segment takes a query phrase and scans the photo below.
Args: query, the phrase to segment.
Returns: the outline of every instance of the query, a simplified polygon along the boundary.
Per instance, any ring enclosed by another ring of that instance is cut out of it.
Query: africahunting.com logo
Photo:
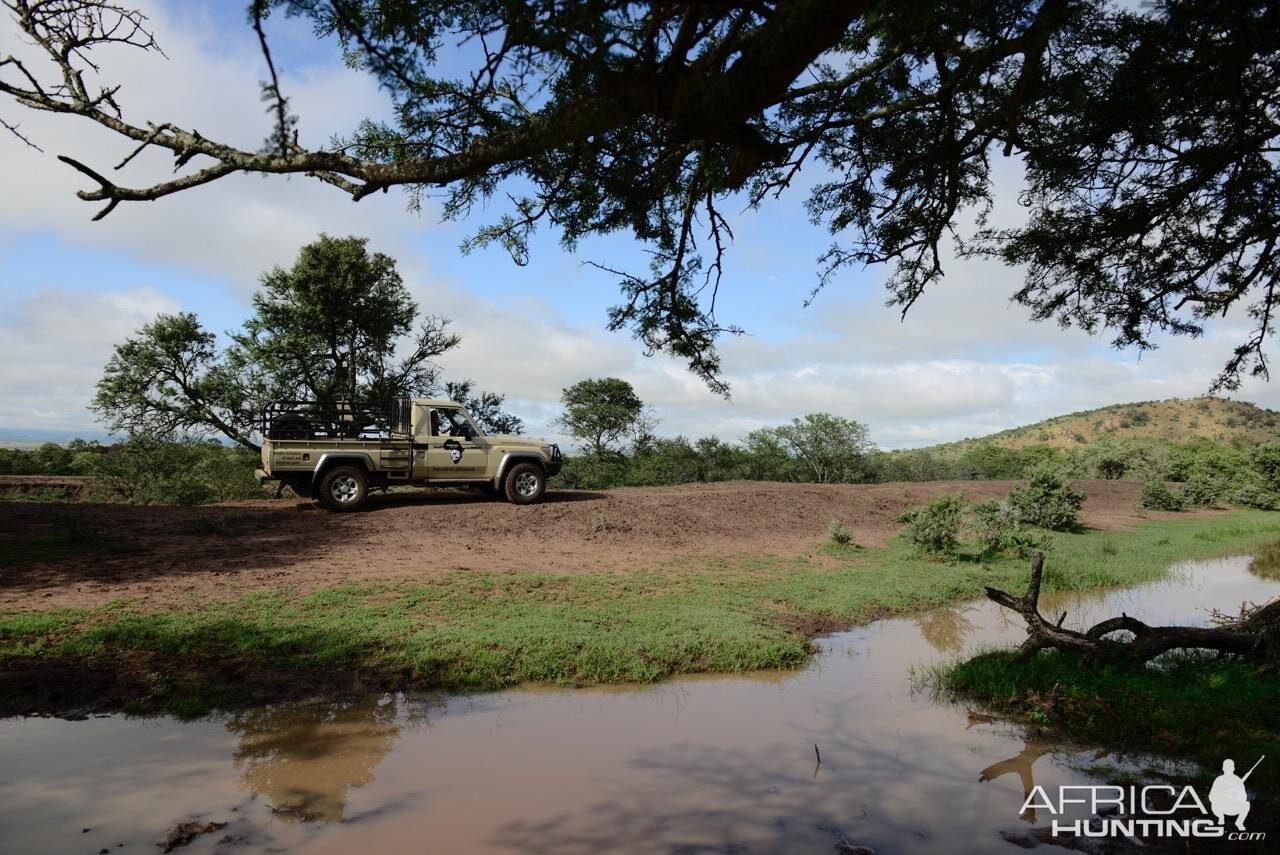
[[[1020,814],[1043,809],[1053,816],[1051,831],[1053,835],[1099,838],[1176,838],[1224,838],[1228,840],[1253,841],[1265,839],[1265,832],[1247,832],[1245,822],[1251,807],[1244,783],[1266,755],[1258,759],[1244,776],[1237,776],[1233,759],[1222,761],[1222,774],[1215,779],[1208,793],[1208,808],[1190,784],[1180,789],[1170,785],[1127,786],[1107,785],[1066,785],[1058,787],[1056,800],[1043,786],[1034,786],[1023,804]],[[1065,820],[1065,814],[1077,812],[1079,806],[1085,807],[1092,816],[1087,819]],[[1229,828],[1228,817],[1234,822]]]

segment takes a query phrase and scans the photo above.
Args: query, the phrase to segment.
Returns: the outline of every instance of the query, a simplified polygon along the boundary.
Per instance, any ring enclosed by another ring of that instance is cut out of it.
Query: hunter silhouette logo
[[[463,448],[459,442],[455,440],[449,440],[443,444],[443,448],[447,449],[454,464],[458,464],[462,456]]]
[[[1251,807],[1244,783],[1264,759],[1263,754],[1243,776],[1236,776],[1234,760],[1223,760],[1222,774],[1215,779],[1208,794],[1208,807],[1192,785],[1151,784],[1147,785],[1059,785],[1056,800],[1041,786],[1033,785],[1018,815],[1027,817],[1029,810],[1046,809],[1053,818],[1050,833],[1055,837],[1062,835],[1084,838],[1132,837],[1175,838],[1218,838],[1230,841],[1260,841],[1266,839],[1266,832],[1246,832],[1245,821]],[[1067,819],[1066,814],[1083,812],[1090,814],[1090,818]],[[1234,829],[1227,828],[1227,816],[1235,817]],[[1028,818],[1035,821],[1033,811]]]
[[[1235,827],[1241,831],[1245,830],[1244,821],[1251,809],[1244,783],[1265,757],[1263,754],[1243,777],[1235,776],[1235,765],[1233,759],[1225,759],[1222,764],[1223,774],[1216,778],[1209,793],[1209,799],[1212,812],[1217,818],[1219,825],[1225,825],[1225,816],[1236,816]]]

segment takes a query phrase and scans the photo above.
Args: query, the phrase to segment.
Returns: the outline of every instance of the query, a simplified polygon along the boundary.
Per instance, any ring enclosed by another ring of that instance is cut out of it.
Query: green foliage
[[[629,382],[618,378],[606,377],[598,379],[588,378],[562,390],[561,401],[565,409],[558,422],[569,435],[585,443],[589,452],[597,458],[620,451],[619,445],[624,439],[644,430],[644,405]]]
[[[1211,507],[1215,505],[1227,495],[1230,489],[1230,483],[1227,476],[1220,472],[1207,466],[1196,466],[1188,473],[1186,482],[1182,485],[1179,496],[1185,505],[1191,507]]]
[[[960,535],[966,503],[964,496],[959,493],[944,493],[927,503],[910,508],[897,519],[904,525],[900,533],[904,540],[922,552],[935,555],[952,555],[960,544]]]
[[[1252,450],[1248,457],[1250,467],[1257,476],[1261,484],[1268,489],[1275,491],[1280,491],[1280,445],[1271,444],[1269,445],[1261,445]]]
[[[1072,487],[1067,479],[1058,471],[1045,467],[1032,473],[1027,487],[1011,491],[1007,500],[1023,522],[1029,525],[1054,531],[1068,531],[1078,528],[1078,513],[1085,499],[1084,494]]]
[[[1144,483],[1140,498],[1141,507],[1152,510],[1169,511],[1176,511],[1181,510],[1186,506],[1182,494],[1170,491],[1162,480],[1150,480]]]
[[[984,479],[1012,479],[1021,477],[1024,467],[1023,459],[1019,452],[991,443],[981,443],[965,451],[955,465],[956,477],[967,480]]]
[[[1233,503],[1244,506],[1264,510],[1280,510],[1280,493],[1257,480],[1246,483],[1229,492],[1229,498]]]
[[[1007,500],[1002,501],[990,500],[973,504],[971,508],[974,516],[974,527],[978,545],[986,553],[1006,553],[1018,556],[1025,556],[1036,550],[1045,552],[1052,544],[1047,535],[1029,529],[1024,522],[1019,511]]]
[[[475,392],[473,380],[445,382],[445,397],[462,405],[473,419],[486,434],[495,435],[520,435],[524,430],[523,420],[512,414],[503,411],[502,406],[505,400],[505,395],[492,392]]]
[[[845,524],[838,520],[834,519],[829,522],[827,531],[829,540],[833,543],[839,546],[848,546],[854,543],[853,535]]]
[[[753,480],[767,480],[784,482],[805,481],[807,476],[799,461],[794,458],[786,444],[773,428],[760,428],[749,433],[743,440],[747,455],[749,476]]]
[[[823,283],[850,267],[888,263],[892,301],[909,308],[941,278],[946,240],[956,231],[966,251],[1017,266],[1025,280],[1012,296],[1038,319],[1111,330],[1118,346],[1150,347],[1152,335],[1200,335],[1207,318],[1250,305],[1255,327],[1242,333],[1220,380],[1232,389],[1246,372],[1265,373],[1262,351],[1280,273],[1277,145],[1274,4],[1179,0],[1157,3],[801,3],[781,14],[774,4],[581,2],[577,3],[411,3],[404,0],[259,0],[255,12],[284,11],[305,18],[319,43],[376,80],[394,104],[387,118],[354,121],[313,150],[301,145],[285,98],[273,84],[263,90],[273,117],[266,149],[236,149],[206,103],[188,117],[152,116],[161,135],[119,117],[139,114],[120,87],[119,66],[90,63],[96,45],[155,47],[142,27],[84,24],[84,3],[55,3],[14,19],[22,40],[46,56],[4,76],[4,91],[20,105],[108,131],[209,165],[195,180],[147,186],[144,175],[120,182],[149,199],[241,172],[285,173],[338,186],[357,199],[392,186],[408,187],[414,205],[428,192],[444,194],[444,216],[460,219],[505,200],[465,246],[496,244],[524,264],[538,223],[550,225],[569,248],[594,235],[628,233],[646,248],[649,269],[613,271],[622,297],[608,315],[611,330],[629,329],[649,351],[670,352],[723,391],[715,342],[730,326],[715,317],[715,299],[732,235],[728,210],[738,202],[765,204],[801,184],[809,217],[836,237],[819,261]],[[1016,157],[1026,174],[1024,222],[998,229],[978,215],[993,203],[998,156]],[[122,108],[106,113],[94,89],[61,84],[92,75]],[[100,217],[131,196],[109,186],[84,194],[107,201]],[[476,43],[502,33],[500,49],[456,52],[441,46]]]
[[[921,481],[942,480],[954,477],[950,462],[940,459],[928,450],[914,449],[902,451],[884,452],[876,456],[875,467],[878,474],[878,480],[889,482],[900,481]]]
[[[103,501],[150,505],[191,505],[263,496],[263,492],[252,476],[256,458],[246,451],[205,441],[188,439],[170,440],[140,436],[113,447],[106,452],[83,458],[83,474],[95,476],[94,498]]]
[[[859,422],[825,413],[811,413],[788,424],[765,430],[768,434],[761,436],[755,431],[748,439],[748,445],[754,444],[781,451],[785,458],[784,471],[806,473],[802,480],[820,483],[853,483],[872,480],[876,448],[870,439],[868,427]]]
[[[264,405],[276,399],[307,399],[330,403],[339,397],[386,401],[401,395],[420,396],[436,392],[439,380],[434,359],[456,347],[460,339],[448,332],[448,320],[428,315],[414,328],[419,312],[389,255],[368,252],[366,238],[322,236],[302,248],[292,267],[268,270],[252,300],[253,312],[241,330],[230,333],[232,345],[220,351],[214,334],[204,328],[194,314],[161,315],[115,349],[97,388],[93,408],[112,431],[162,438],[178,433],[222,435],[244,447],[257,451],[255,435]],[[484,424],[503,428],[519,423],[500,412],[501,396],[484,393],[468,400]],[[453,389],[470,396],[471,381],[464,381]]]
[[[77,474],[79,469],[75,459],[82,454],[99,452],[104,448],[101,444],[80,439],[75,439],[64,445],[48,442],[32,450],[0,448],[0,475],[68,475]]]

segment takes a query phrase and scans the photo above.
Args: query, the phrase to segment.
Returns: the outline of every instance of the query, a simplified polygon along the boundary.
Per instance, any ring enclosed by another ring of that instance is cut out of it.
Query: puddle
[[[44,719],[0,719],[0,850],[16,852],[158,852],[155,842],[180,821],[227,823],[178,851],[437,852],[829,852],[840,837],[881,852],[1014,852],[998,831],[1028,828],[1017,816],[1026,786],[1090,782],[1084,771],[1092,756],[1022,741],[1013,727],[971,721],[963,708],[936,704],[911,690],[910,666],[950,658],[978,646],[1021,640],[1021,621],[984,601],[881,622],[823,639],[819,656],[803,671],[683,678],[659,685],[563,690],[543,687],[471,696],[370,698],[366,703],[270,707],[191,723],[110,716],[75,722]],[[1280,594],[1280,583],[1250,576],[1247,557],[1183,565],[1167,581],[1105,595],[1042,598],[1045,613],[1068,611],[1067,624],[1078,626],[1124,610],[1152,623],[1204,623],[1212,605],[1228,610]]]

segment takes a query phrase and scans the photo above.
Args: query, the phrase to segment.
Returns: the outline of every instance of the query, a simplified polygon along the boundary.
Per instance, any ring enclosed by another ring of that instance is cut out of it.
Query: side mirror
[[[473,440],[476,436],[475,430],[469,425],[462,428],[462,433],[465,438],[469,440]]]

